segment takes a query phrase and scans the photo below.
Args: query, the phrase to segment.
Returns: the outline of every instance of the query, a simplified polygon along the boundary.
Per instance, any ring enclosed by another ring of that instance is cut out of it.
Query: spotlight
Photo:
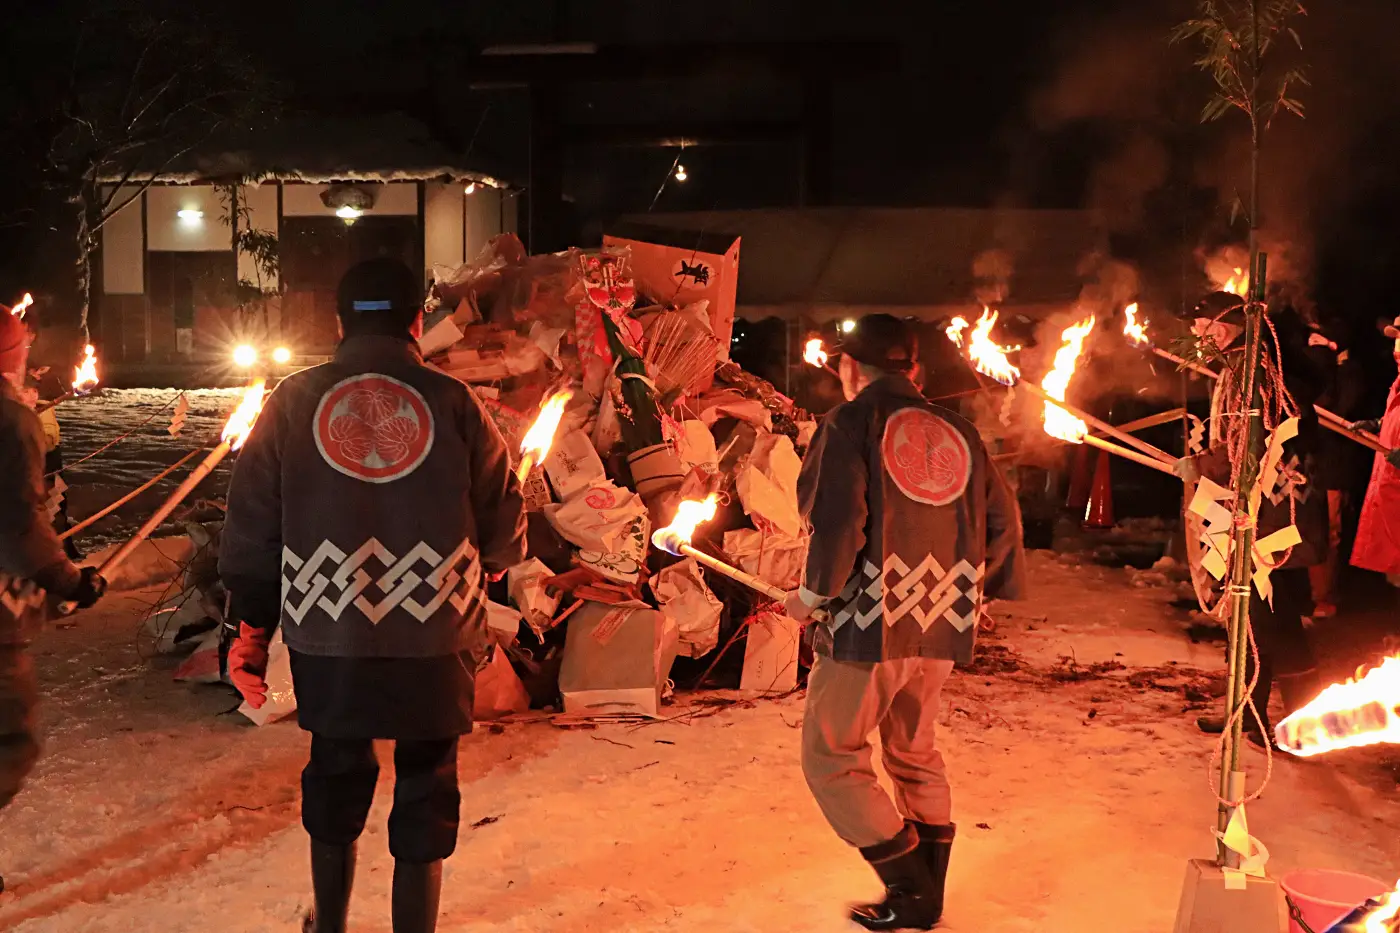
[[[235,365],[241,368],[248,368],[253,366],[257,362],[258,356],[256,349],[251,345],[243,344],[236,347],[233,352],[232,358]]]
[[[285,347],[277,347],[273,352],[272,357],[275,363],[281,365],[285,365],[291,361],[292,355],[291,351]]]
[[[845,319],[840,324],[840,329],[842,333],[848,334],[854,331],[857,323],[852,319]]]

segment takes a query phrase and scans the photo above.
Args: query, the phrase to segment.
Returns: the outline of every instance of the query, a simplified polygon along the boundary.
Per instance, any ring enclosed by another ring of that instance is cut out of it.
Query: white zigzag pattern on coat
[[[481,596],[481,570],[477,551],[467,539],[445,557],[421,541],[400,558],[372,537],[349,555],[329,541],[323,541],[305,561],[287,547],[282,548],[282,603],[285,614],[299,625],[314,605],[336,620],[353,605],[373,624],[378,624],[391,610],[401,607],[421,623],[427,621],[447,602],[463,614]],[[411,595],[424,583],[434,591],[426,602],[420,602]],[[374,559],[387,568],[376,576],[365,565]],[[372,585],[385,596],[375,603],[368,591]],[[427,565],[426,577],[412,569],[421,562]],[[292,602],[295,594],[301,594],[300,603]]]
[[[961,615],[951,607],[961,596],[968,596],[976,603],[980,603],[981,583],[986,565],[974,566],[963,559],[947,572],[930,553],[912,570],[897,554],[885,558],[883,570],[866,559],[861,572],[854,574],[836,601],[840,607],[833,615],[829,628],[834,632],[847,622],[852,620],[862,632],[883,615],[886,626],[892,626],[906,616],[912,616],[925,633],[940,616],[960,632],[966,632],[977,620],[977,607]],[[859,603],[863,594],[872,606],[865,612],[860,612]],[[884,580],[892,572],[899,576],[887,590]],[[930,608],[922,609],[919,604],[927,600],[934,600]]]

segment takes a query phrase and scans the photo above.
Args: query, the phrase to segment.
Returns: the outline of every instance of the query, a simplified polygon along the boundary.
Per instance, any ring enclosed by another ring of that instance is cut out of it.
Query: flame
[[[545,460],[550,450],[568,402],[572,397],[573,391],[566,389],[555,392],[543,403],[539,414],[522,439],[520,446],[522,456],[516,477],[523,483],[534,464]]]
[[[1400,881],[1395,890],[1387,895],[1383,901],[1374,909],[1362,917],[1361,933],[1396,933],[1400,928]]]
[[[964,345],[963,332],[970,326],[968,321],[964,318],[960,316],[956,316],[951,321],[945,331],[948,338],[960,348]]]
[[[75,376],[71,386],[75,393],[84,393],[89,391],[98,384],[99,378],[96,366],[95,348],[91,345],[86,345],[83,360],[75,369]]]
[[[1050,396],[1064,402],[1069,383],[1073,376],[1086,339],[1095,326],[1095,316],[1090,317],[1071,326],[1062,333],[1062,346],[1056,353],[1052,369],[1045,378],[1041,386]],[[1081,443],[1088,432],[1085,422],[1047,400],[1044,411],[1044,430],[1051,436],[1074,443]]]
[[[969,356],[978,371],[989,376],[1004,385],[1013,385],[1020,376],[1020,370],[1007,359],[1007,353],[1018,351],[1020,347],[1001,347],[992,340],[990,335],[1000,313],[984,307],[984,312],[980,317],[968,340]]]
[[[231,444],[232,449],[240,449],[246,441],[263,407],[265,392],[265,381],[260,378],[245,388],[241,402],[230,416],[222,433],[222,440]]]
[[[1143,347],[1150,346],[1150,341],[1146,329],[1147,323],[1145,319],[1140,321],[1136,318],[1140,306],[1135,302],[1126,307],[1125,314],[1126,321],[1123,331],[1136,346]]]
[[[1389,658],[1360,678],[1329,686],[1315,699],[1280,722],[1275,729],[1277,744],[1284,750],[1301,757],[1308,757],[1332,751],[1384,743],[1400,743],[1400,654]]]
[[[829,355],[825,349],[821,338],[810,338],[805,344],[803,358],[806,363],[819,368],[827,366]]]
[[[1249,277],[1241,267],[1235,267],[1231,276],[1221,285],[1219,290],[1243,297],[1249,290]]]
[[[712,493],[703,500],[684,500],[678,505],[676,514],[670,525],[657,529],[652,538],[654,546],[675,553],[674,544],[690,544],[697,527],[701,524],[714,518],[717,510],[717,493]]]
[[[32,294],[26,292],[20,301],[9,309],[11,314],[22,318],[27,310],[34,302]]]

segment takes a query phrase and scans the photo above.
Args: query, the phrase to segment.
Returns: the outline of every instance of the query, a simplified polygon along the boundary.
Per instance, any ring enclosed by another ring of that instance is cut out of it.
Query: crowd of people
[[[303,924],[308,933],[344,933],[355,872],[356,847],[372,803],[378,772],[372,741],[393,740],[396,777],[388,839],[395,862],[390,908],[394,933],[429,933],[436,928],[443,864],[458,842],[458,739],[470,730],[476,651],[485,635],[484,581],[526,559],[525,507],[505,442],[486,410],[465,385],[425,364],[417,348],[424,310],[416,275],[396,260],[358,264],[344,276],[336,299],[343,340],[332,362],[286,377],[269,399],[233,471],[219,564],[238,631],[228,652],[229,679],[253,708],[266,702],[269,645],[279,629],[288,647],[301,727],[313,735],[301,790],[315,905]],[[840,375],[845,401],[825,415],[802,465],[798,499],[812,538],[801,583],[784,608],[806,628],[816,659],[808,681],[801,764],[811,792],[834,831],[869,863],[887,888],[882,902],[852,908],[851,920],[870,930],[931,929],[940,921],[954,835],[951,791],[934,729],[940,693],[955,664],[971,660],[983,600],[1021,598],[1026,586],[1019,505],[973,423],[921,396],[919,342],[908,322],[877,313],[861,319],[842,341]],[[0,802],[10,803],[39,753],[33,714],[38,691],[24,645],[57,599],[90,607],[106,589],[100,574],[65,554],[48,507],[58,432],[49,438],[24,384],[31,333],[21,318],[0,313]],[[1250,609],[1259,646],[1257,706],[1263,716],[1274,683],[1290,708],[1316,688],[1303,617],[1323,615],[1334,598],[1345,483],[1311,406],[1320,400],[1344,409],[1346,359],[1333,343],[1286,308],[1275,315],[1269,339],[1303,426],[1287,451],[1304,481],[1299,496],[1265,503],[1260,532],[1296,522],[1304,540],[1273,573],[1274,601],[1255,598]],[[426,554],[435,568],[408,590],[395,588],[376,603],[361,586],[350,598],[306,600],[293,612],[282,597],[284,567],[310,576],[341,571],[367,552],[389,561]],[[1351,562],[1400,582],[1400,453],[1376,457]],[[1243,332],[1240,310],[1202,311],[1200,325],[1228,352]],[[1400,446],[1399,379],[1376,428],[1388,448]],[[1222,378],[1215,407],[1220,422],[1243,409],[1238,388]],[[877,730],[894,796],[875,779],[870,737]],[[1202,474],[1227,472],[1218,448],[1192,461]],[[1400,323],[1385,330],[1400,361]],[[906,595],[916,586],[940,598],[911,602]]]

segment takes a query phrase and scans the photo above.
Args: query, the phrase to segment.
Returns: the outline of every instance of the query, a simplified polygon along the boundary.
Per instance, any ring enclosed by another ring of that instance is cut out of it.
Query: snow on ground
[[[1034,600],[1001,607],[978,666],[955,677],[940,715],[959,823],[944,930],[960,933],[1103,930],[1139,933],[1170,930],[1188,857],[1211,856],[1214,804],[1208,784],[1212,743],[1193,729],[1201,692],[1220,664],[1218,645],[1192,645],[1163,587],[1133,587],[1126,571],[1062,563],[1040,552],[1033,561]],[[446,869],[441,931],[678,931],[779,933],[846,930],[844,904],[878,893],[874,876],[824,825],[798,770],[802,696],[718,706],[707,696],[684,695],[665,723],[568,732],[544,723],[511,725],[498,735],[484,727],[462,743],[463,825],[459,850]],[[298,778],[308,741],[292,722],[256,730],[229,713],[237,701],[227,688],[174,685],[170,659],[143,660],[135,647],[136,619],[149,592],[118,598],[43,635],[35,648],[43,682],[48,747],[34,779],[0,818],[0,867],[11,887],[0,899],[0,928],[23,933],[128,933],[132,931],[294,931],[309,898],[305,840],[298,821]],[[1249,809],[1251,827],[1271,848],[1275,876],[1296,866],[1342,867],[1393,880],[1400,872],[1400,798],[1394,754],[1372,749],[1314,762],[1278,761],[1266,795]],[[358,933],[389,933],[388,763],[362,849],[350,928]],[[1251,782],[1263,775],[1263,755],[1250,748]]]
[[[183,390],[190,407],[184,429],[178,438],[167,433],[181,389],[114,389],[63,402],[57,410],[67,466],[64,474],[68,489],[70,519],[76,523],[161,472],[191,450],[216,439],[240,395],[240,389],[205,389]],[[79,543],[86,552],[129,536],[195,464],[191,462],[114,514],[80,533]],[[223,498],[234,457],[228,457],[193,495],[197,497]],[[127,432],[131,435],[96,454],[105,445]]]

